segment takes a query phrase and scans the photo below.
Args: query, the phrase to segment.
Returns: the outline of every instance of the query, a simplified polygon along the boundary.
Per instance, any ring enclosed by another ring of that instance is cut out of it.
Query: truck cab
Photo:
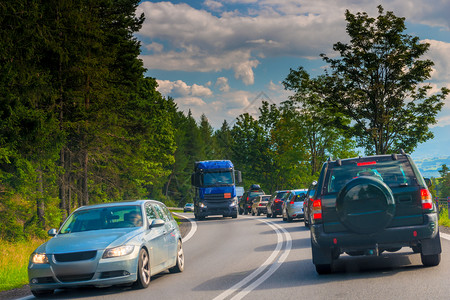
[[[241,171],[235,171],[232,162],[228,160],[212,160],[210,161],[199,161],[194,163],[194,172],[191,177],[191,182],[195,189],[194,206],[194,215],[196,219],[201,220],[208,216],[215,215],[221,215],[227,217],[237,218],[238,213],[237,204],[236,184],[239,184],[242,180]]]

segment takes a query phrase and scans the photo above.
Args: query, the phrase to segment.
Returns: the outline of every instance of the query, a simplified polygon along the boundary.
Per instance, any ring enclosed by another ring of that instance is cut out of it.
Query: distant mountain
[[[416,150],[411,155],[418,167],[424,177],[440,177],[438,170],[441,169],[442,164],[447,164],[445,165],[450,166],[450,125],[442,127],[435,127],[431,129],[434,135],[434,139],[427,142],[419,145]]]
[[[450,125],[447,126],[430,128],[434,135],[434,139],[418,145],[417,149],[412,154],[413,158],[425,158],[446,156],[450,156]]]
[[[447,157],[436,157],[432,158],[416,159],[413,158],[423,177],[431,178],[432,177],[436,177],[434,178],[440,177],[438,170],[440,170],[443,164],[450,166],[450,156],[445,156]]]

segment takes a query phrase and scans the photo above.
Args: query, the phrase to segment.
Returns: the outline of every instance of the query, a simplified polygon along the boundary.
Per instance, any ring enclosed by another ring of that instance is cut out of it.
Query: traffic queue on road
[[[378,256],[384,252],[396,252],[403,248],[409,248],[414,253],[420,253],[422,263],[425,267],[436,266],[440,263],[442,253],[440,238],[437,207],[432,198],[429,188],[432,184],[430,179],[423,178],[411,157],[402,150],[399,154],[369,156],[344,159],[329,159],[323,164],[318,181],[313,181],[307,189],[279,190],[268,196],[259,185],[253,184],[248,191],[244,193],[238,204],[238,212],[245,215],[249,214],[256,215],[266,214],[267,218],[282,216],[283,221],[291,222],[295,219],[301,219],[306,227],[310,229],[313,263],[318,274],[327,274],[333,271],[333,262],[345,253],[350,256]]]

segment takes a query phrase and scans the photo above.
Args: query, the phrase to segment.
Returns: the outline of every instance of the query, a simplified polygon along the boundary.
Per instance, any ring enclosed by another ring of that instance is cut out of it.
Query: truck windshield
[[[203,184],[204,186],[225,185],[233,184],[233,173],[230,171],[225,171],[223,172],[204,173],[203,176]]]

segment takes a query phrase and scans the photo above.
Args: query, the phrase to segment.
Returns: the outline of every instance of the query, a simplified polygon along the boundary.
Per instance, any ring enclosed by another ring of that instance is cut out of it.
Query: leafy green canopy
[[[405,29],[405,19],[397,17],[391,12],[384,13],[382,6],[378,6],[379,14],[377,18],[370,17],[365,13],[352,14],[347,10],[345,16],[348,23],[346,30],[350,37],[350,43],[337,42],[332,48],[341,55],[336,58],[322,54],[323,60],[329,64],[329,70],[317,78],[311,78],[301,67],[297,70],[291,70],[286,80],[286,88],[296,91],[296,100],[306,105],[326,112],[336,127],[343,129],[347,135],[355,138],[359,146],[365,149],[368,154],[383,154],[397,151],[401,148],[411,153],[417,145],[433,137],[428,126],[436,123],[436,116],[442,107],[449,90],[443,87],[439,93],[430,96],[431,86],[423,83],[430,78],[433,62],[419,59],[429,48],[430,44],[420,42],[418,38],[403,33]]]

